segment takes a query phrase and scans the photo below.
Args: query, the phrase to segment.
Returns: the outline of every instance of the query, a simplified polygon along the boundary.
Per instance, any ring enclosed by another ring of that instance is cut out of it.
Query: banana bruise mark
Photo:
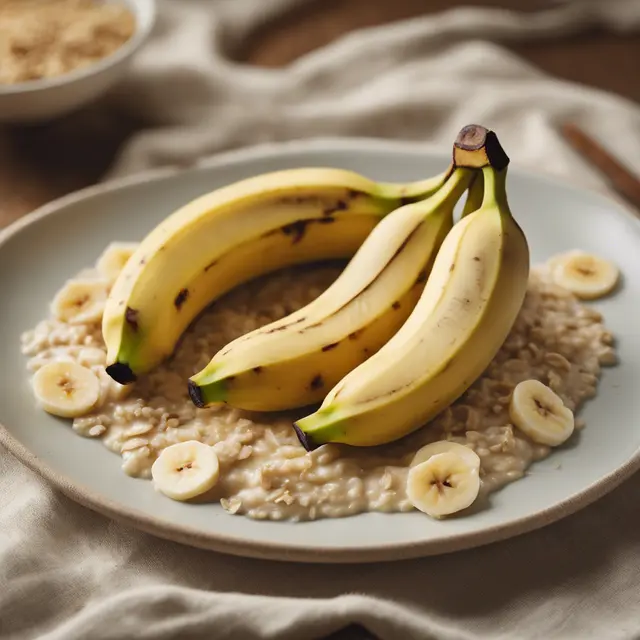
[[[399,301],[395,301],[392,305],[392,309],[395,310],[399,310],[401,306],[400,302]]]
[[[189,290],[186,288],[182,288],[174,300],[174,305],[178,311],[182,306],[189,296]]]
[[[323,211],[323,215],[328,216],[332,214],[340,211],[344,211],[348,209],[348,204],[343,200],[338,200],[335,204],[327,207]]]
[[[322,347],[321,351],[324,352],[329,351],[335,348],[339,345],[339,342],[335,342],[330,344],[329,344]]]
[[[262,371],[263,367],[261,366],[257,366],[253,368],[253,372],[257,374],[260,374]]]
[[[306,232],[306,229],[310,221],[308,220],[298,220],[294,222],[281,227],[281,231],[286,235],[292,237],[292,244],[296,244],[300,242],[303,238]]]
[[[309,386],[311,390],[317,390],[323,388],[324,384],[324,382],[323,377],[319,374],[318,373],[311,381]]]
[[[125,320],[126,322],[132,330],[132,331],[137,332],[139,328],[138,319],[139,312],[131,307],[127,307],[125,311]]]
[[[206,273],[207,272],[212,268],[218,264],[219,260],[220,259],[216,259],[211,262],[204,268],[204,272]]]
[[[364,330],[365,329],[361,328],[349,334],[348,337],[349,340],[356,340],[361,335]]]
[[[269,334],[277,332],[284,330],[288,327],[302,322],[307,318],[303,317],[302,317],[288,324],[279,326],[268,330],[263,333],[268,334]]]
[[[415,285],[421,284],[427,281],[427,274],[426,270],[422,270],[418,275],[418,276],[416,280]]]

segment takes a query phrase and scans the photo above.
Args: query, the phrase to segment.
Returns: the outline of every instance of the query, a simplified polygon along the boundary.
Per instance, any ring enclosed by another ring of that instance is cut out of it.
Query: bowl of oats
[[[67,114],[95,100],[113,87],[126,71],[134,55],[144,43],[153,26],[155,18],[155,0],[0,0],[0,122],[21,123],[44,121]]]

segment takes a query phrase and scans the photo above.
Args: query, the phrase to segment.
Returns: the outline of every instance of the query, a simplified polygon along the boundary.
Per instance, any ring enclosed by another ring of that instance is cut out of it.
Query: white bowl
[[[17,84],[5,85],[0,84],[0,122],[11,123],[25,123],[49,120],[75,110],[91,102],[110,89],[125,73],[133,56],[146,40],[154,24],[156,11],[155,0],[118,0],[126,5],[134,14],[136,21],[136,28],[133,37],[111,55],[81,69],[48,79],[40,79]]]

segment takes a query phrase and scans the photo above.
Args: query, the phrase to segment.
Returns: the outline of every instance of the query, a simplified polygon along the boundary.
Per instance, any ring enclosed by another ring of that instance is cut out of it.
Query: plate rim
[[[380,544],[362,549],[271,542],[246,538],[242,540],[212,531],[205,532],[189,525],[173,523],[138,511],[86,487],[53,468],[33,453],[0,422],[0,443],[18,460],[72,500],[93,511],[149,534],[189,546],[238,556],[272,560],[314,563],[354,563],[392,561],[445,554],[487,545],[536,530],[576,513],[612,491],[640,469],[640,449],[636,450],[625,462],[609,473],[559,502],[530,514],[474,532],[458,533],[434,540]],[[128,186],[146,184],[196,171],[203,171],[290,153],[315,151],[324,152],[346,151],[351,152],[384,151],[400,153],[420,153],[440,158],[446,157],[442,149],[431,144],[368,138],[325,138],[265,143],[221,153],[186,168],[166,167],[148,170],[83,188],[49,202],[18,219],[0,231],[0,249],[13,236],[26,227],[73,204],[90,197],[120,190]],[[513,163],[513,172],[522,176],[588,191],[618,210],[640,228],[640,219],[614,198],[609,197],[601,191],[544,173],[527,170]]]

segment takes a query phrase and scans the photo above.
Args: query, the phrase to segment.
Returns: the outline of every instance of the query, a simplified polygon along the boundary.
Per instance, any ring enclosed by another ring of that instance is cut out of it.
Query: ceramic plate
[[[533,262],[543,261],[555,253],[580,247],[616,261],[627,278],[618,294],[597,304],[619,341],[620,366],[605,369],[598,396],[582,410],[588,425],[575,444],[561,449],[533,468],[531,475],[492,495],[489,508],[465,517],[439,522],[420,514],[367,514],[341,519],[299,523],[265,522],[229,516],[217,505],[187,505],[169,500],[154,491],[150,482],[130,478],[120,470],[120,459],[97,441],[81,438],[65,423],[43,413],[34,403],[20,346],[20,333],[47,315],[48,303],[65,279],[91,263],[111,240],[136,241],[183,203],[222,184],[267,171],[300,166],[327,165],[353,169],[377,180],[408,181],[439,173],[450,157],[402,143],[349,140],[269,146],[228,154],[203,167],[176,174],[166,172],[80,192],[46,206],[3,232],[0,238],[0,299],[2,303],[2,332],[0,340],[0,439],[16,456],[72,498],[90,508],[154,534],[192,545],[241,555],[318,562],[378,561],[437,554],[497,541],[552,523],[601,497],[640,467],[640,285],[640,252],[640,222],[602,196],[512,168],[508,187],[511,205],[530,242]]]

